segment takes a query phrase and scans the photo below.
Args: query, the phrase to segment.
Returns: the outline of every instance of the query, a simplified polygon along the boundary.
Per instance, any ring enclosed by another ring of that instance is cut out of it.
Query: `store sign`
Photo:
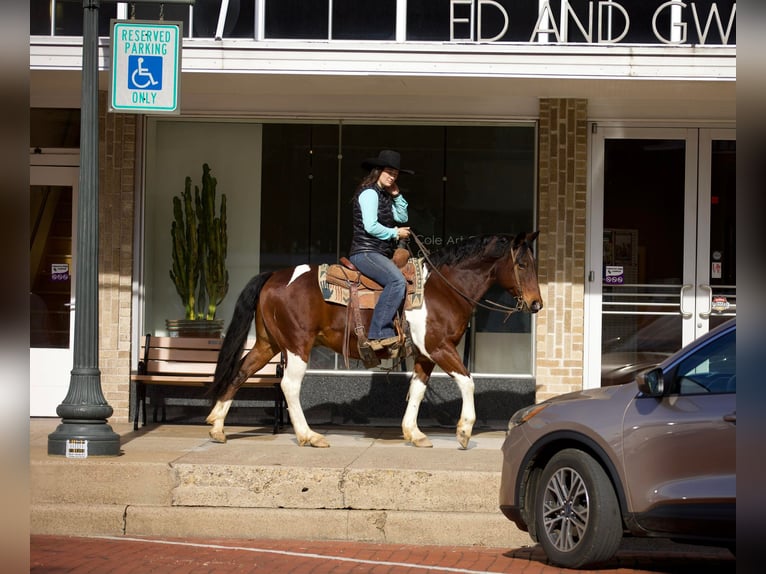
[[[728,310],[730,306],[729,302],[725,296],[716,296],[712,298],[711,308],[715,312],[722,313]]]
[[[56,281],[67,281],[70,279],[69,268],[69,263],[51,263],[51,280]]]
[[[111,36],[112,56],[112,76],[110,84],[110,111],[126,113],[149,113],[180,114],[179,89],[180,85],[182,22],[119,20],[112,20]]]
[[[607,265],[605,268],[604,279],[604,283],[612,285],[619,284],[619,285],[624,284],[625,279],[624,276],[624,267],[622,266]]]
[[[559,43],[575,42],[593,44],[612,44],[627,40],[636,19],[638,27],[650,27],[655,41],[665,44],[685,44],[689,41],[688,32],[691,26],[696,33],[695,39],[698,44],[705,45],[709,38],[716,38],[709,43],[728,44],[735,23],[736,3],[722,2],[726,8],[719,11],[718,2],[701,4],[672,0],[660,4],[648,14],[642,9],[640,16],[631,13],[636,9],[635,3],[629,7],[615,0],[582,1],[574,0],[562,0],[558,2],[540,1],[535,26],[525,34],[529,42],[545,41]],[[513,22],[520,22],[512,10],[512,4],[498,0],[450,0],[450,41],[496,42],[506,39]],[[728,18],[724,15],[728,10]]]
[[[736,46],[736,0],[439,0],[353,0],[354,12],[334,7],[333,0],[313,0],[297,12],[293,3],[280,0],[262,0],[264,8],[263,32],[265,39],[308,40],[339,40],[476,43],[553,44],[619,44],[710,46],[715,45]],[[219,14],[216,9],[208,16],[207,26],[215,30]],[[396,7],[403,3],[407,18],[402,19]],[[203,13],[194,13],[195,25],[203,20]]]

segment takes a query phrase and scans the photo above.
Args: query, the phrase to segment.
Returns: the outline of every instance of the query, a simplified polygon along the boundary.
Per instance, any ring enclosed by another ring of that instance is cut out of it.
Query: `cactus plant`
[[[185,188],[182,195],[173,197],[173,206],[174,220],[171,226],[172,248],[172,267],[170,271],[170,276],[181,299],[184,306],[186,319],[196,319],[195,301],[199,279],[199,264],[198,225],[191,194],[191,178],[187,176],[185,180]]]
[[[203,164],[202,189],[196,186],[193,201],[191,191],[191,178],[187,175],[183,195],[173,197],[174,220],[171,225],[172,249],[172,265],[170,276],[181,299],[187,320],[214,320],[218,306],[228,292],[228,272],[226,268],[227,240],[226,195],[221,195],[220,215],[216,216],[216,192],[217,180],[212,176],[209,164]]]
[[[215,318],[217,307],[222,301],[228,291],[229,281],[228,271],[226,267],[227,239],[226,194],[221,194],[220,215],[216,217],[216,193],[217,179],[211,176],[208,164],[203,164],[202,188],[201,193],[195,187],[195,200],[199,225],[200,249],[200,296],[198,300],[198,316],[211,320]]]

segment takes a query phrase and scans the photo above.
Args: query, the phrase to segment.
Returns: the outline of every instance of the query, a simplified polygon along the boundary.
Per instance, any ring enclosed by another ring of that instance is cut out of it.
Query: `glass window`
[[[337,261],[338,149],[339,134],[337,125],[285,124],[263,124],[263,150],[261,240],[261,271],[274,270],[304,263],[317,264]]]
[[[30,36],[41,35],[49,36],[51,33],[51,0],[30,0]]]
[[[249,279],[260,271],[261,169],[262,163],[261,124],[176,120],[150,117],[147,121],[146,139],[144,209],[144,255],[145,331],[157,335],[167,335],[165,320],[184,319],[184,306],[169,275],[172,263],[171,248],[171,227],[173,220],[173,198],[184,191],[186,176],[191,177],[193,195],[195,186],[202,188],[203,164],[207,163],[217,181],[216,194],[219,208],[222,193],[227,196],[227,211],[229,292],[217,309],[216,318],[227,322],[232,315],[237,296]]]
[[[30,113],[30,148],[80,148],[80,121],[81,117],[79,109],[39,108],[31,108]]]
[[[329,7],[328,0],[266,0],[265,7],[265,38],[294,39],[327,39],[329,35]]]
[[[677,369],[675,379],[676,388],[680,394],[721,393],[727,393],[736,392],[736,331],[732,331],[699,349],[680,363]]]
[[[231,38],[254,38],[255,1],[229,0],[224,24],[222,37]],[[220,2],[202,1],[197,1],[193,8],[194,37],[201,38],[213,38],[216,34],[221,7]]]
[[[146,254],[146,321],[148,330],[161,335],[167,319],[180,318],[182,307],[169,276],[172,196],[181,193],[187,174],[199,186],[202,162],[208,163],[218,181],[218,194],[226,193],[228,209],[230,289],[217,318],[230,319],[236,297],[250,278],[258,272],[305,264],[331,263],[348,254],[351,237],[351,197],[365,172],[360,163],[387,148],[401,151],[403,167],[417,173],[400,177],[399,184],[409,203],[410,225],[431,252],[471,234],[531,232],[534,226],[535,126],[467,126],[293,123],[238,124],[153,118],[147,120],[146,199],[146,244],[153,246]],[[472,372],[517,375],[533,372],[531,317],[521,312],[510,317],[479,308],[461,348]],[[312,369],[343,369],[343,358],[325,349],[315,348],[308,365]],[[513,306],[509,295],[495,289],[486,295],[487,299]],[[351,363],[350,369],[361,369],[363,365]]]
[[[407,0],[407,41],[449,41],[450,10],[450,0]],[[459,17],[469,17],[470,8],[461,6],[459,10]],[[459,37],[469,36],[468,33]]]
[[[70,344],[71,299],[72,281],[71,275],[72,261],[72,223],[73,191],[71,187],[55,186],[39,186],[31,185],[30,190],[31,239],[30,244],[30,348],[69,348]]]
[[[396,25],[396,0],[333,0],[332,39],[394,40]]]

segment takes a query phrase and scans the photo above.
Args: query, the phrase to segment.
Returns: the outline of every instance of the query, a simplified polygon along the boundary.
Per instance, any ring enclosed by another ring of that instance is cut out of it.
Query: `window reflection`
[[[303,123],[269,123],[151,118],[147,124],[144,258],[147,330],[161,335],[167,319],[180,314],[178,298],[168,277],[170,244],[171,198],[182,189],[185,175],[196,178],[202,162],[209,163],[219,181],[219,193],[227,193],[229,242],[230,293],[219,308],[220,318],[229,321],[237,295],[250,278],[259,272],[307,264],[331,263],[348,254],[351,237],[351,196],[364,173],[361,162],[386,148],[400,151],[404,168],[416,171],[414,175],[403,174],[398,181],[411,207],[411,224],[431,253],[471,234],[513,233],[534,230],[535,125],[531,123],[512,126],[466,126]],[[517,375],[533,374],[531,316],[519,312],[510,317],[480,309],[471,320],[470,331],[458,349],[474,373]],[[324,349],[314,349],[309,365],[311,369],[345,370],[343,358]],[[513,307],[511,297],[495,288],[485,298]],[[352,361],[349,369],[360,370],[362,365]]]
[[[534,221],[535,128],[531,125],[511,127],[481,126],[443,126],[264,124],[263,129],[263,163],[261,237],[261,270],[272,270],[305,263],[331,263],[348,254],[351,237],[350,203],[354,190],[365,173],[360,166],[363,159],[376,156],[380,148],[398,149],[404,166],[415,171],[414,175],[403,174],[397,182],[410,203],[410,224],[430,253],[474,234],[533,231]],[[468,335],[472,370],[487,373],[532,373],[531,316],[519,312],[510,317],[478,308]],[[327,350],[314,349],[309,366],[314,369],[343,368],[343,361]],[[495,287],[485,297],[513,308],[514,298]]]

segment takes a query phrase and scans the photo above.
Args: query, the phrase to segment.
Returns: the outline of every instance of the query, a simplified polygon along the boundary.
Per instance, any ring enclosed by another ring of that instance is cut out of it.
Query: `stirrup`
[[[381,339],[368,339],[367,343],[373,351],[380,351],[391,348],[399,343],[399,336],[393,336]]]

